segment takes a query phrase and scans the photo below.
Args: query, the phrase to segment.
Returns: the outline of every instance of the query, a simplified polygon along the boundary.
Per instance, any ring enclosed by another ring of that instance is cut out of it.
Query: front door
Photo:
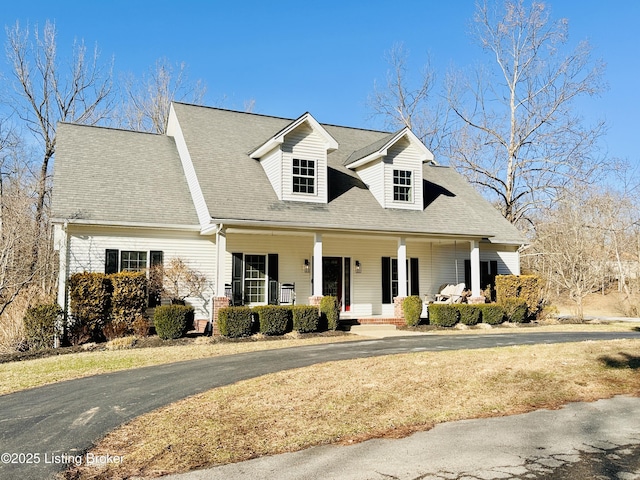
[[[342,257],[323,257],[323,290],[322,292],[323,296],[336,296],[341,305],[342,303],[342,290],[343,292],[342,283],[343,279],[342,270]]]

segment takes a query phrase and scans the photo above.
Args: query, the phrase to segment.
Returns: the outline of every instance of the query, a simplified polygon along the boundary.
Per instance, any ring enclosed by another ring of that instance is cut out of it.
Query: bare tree
[[[420,81],[415,85],[410,85],[410,77],[407,64],[409,54],[402,44],[396,44],[384,55],[390,68],[387,72],[385,84],[381,86],[374,82],[374,90],[368,99],[368,105],[373,117],[383,117],[385,121],[385,127],[389,129],[408,127],[433,151],[437,151],[445,132],[443,128],[446,123],[445,111],[440,104],[433,99],[433,90],[436,84],[435,73],[428,59],[420,73]]]
[[[123,111],[123,117],[120,122],[123,127],[135,130],[165,134],[170,104],[173,101],[187,101],[195,103],[199,103],[203,100],[206,89],[200,81],[192,83],[188,80],[186,64],[180,63],[174,67],[165,57],[156,61],[155,67],[140,81],[132,77],[126,79],[124,83],[125,97]]]
[[[489,65],[478,67],[470,79],[460,75],[450,75],[446,85],[448,102],[458,121],[458,129],[449,148],[451,162],[473,182],[481,187],[496,202],[505,218],[514,224],[526,218],[539,207],[557,196],[566,185],[589,181],[601,162],[596,156],[596,141],[604,130],[604,123],[587,126],[577,112],[575,102],[578,98],[598,95],[603,89],[603,63],[591,59],[591,48],[587,42],[582,42],[573,50],[567,53],[568,23],[566,19],[551,21],[548,6],[535,0],[529,6],[522,0],[507,0],[500,11],[492,9],[486,1],[478,5],[474,19],[473,34],[492,61]]]
[[[111,107],[109,100],[112,86],[111,67],[103,67],[98,64],[99,54],[96,47],[91,56],[87,55],[87,49],[83,42],[74,43],[72,55],[68,62],[59,60],[57,56],[56,31],[54,23],[47,21],[41,31],[35,26],[32,38],[29,26],[23,28],[17,23],[6,31],[7,36],[6,51],[15,81],[15,95],[13,104],[17,114],[40,143],[42,153],[37,180],[35,214],[35,223],[39,233],[47,229],[46,204],[50,188],[49,179],[50,164],[55,154],[56,142],[56,128],[58,122],[70,122],[86,124],[95,124],[106,117]],[[39,254],[38,243],[34,243],[31,271],[36,268]]]
[[[537,222],[535,238],[532,251],[526,254],[531,266],[561,292],[567,292],[570,299],[575,302],[578,316],[583,318],[583,299],[600,288],[603,280],[608,275],[612,265],[612,252],[616,244],[606,226],[607,221],[606,213],[608,202],[606,197],[589,193],[585,190],[576,189],[573,194],[567,195],[560,199],[553,210],[546,212],[545,217]]]

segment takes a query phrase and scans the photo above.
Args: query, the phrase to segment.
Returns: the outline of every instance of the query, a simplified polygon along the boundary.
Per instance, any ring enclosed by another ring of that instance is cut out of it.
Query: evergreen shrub
[[[467,325],[475,325],[479,323],[481,314],[480,305],[466,304],[460,304],[456,305],[459,311],[459,315],[460,323]]]
[[[503,307],[501,305],[493,303],[494,304],[486,304],[478,305],[481,312],[481,321],[486,324],[495,325],[501,324],[504,320],[505,314]]]
[[[458,322],[460,313],[456,305],[446,304],[432,304],[428,306],[429,318],[429,322],[431,325],[435,325],[447,327],[452,327]]]
[[[407,326],[417,326],[420,322],[420,315],[422,311],[422,299],[418,296],[409,296],[403,299],[403,306],[404,318]]]
[[[252,333],[252,326],[253,324],[251,308],[239,306],[221,308],[218,313],[218,328],[221,335],[227,337],[234,338],[246,336],[250,336]]]
[[[292,316],[291,307],[287,306],[270,305],[253,307],[252,311],[257,314],[260,334],[269,335],[283,335],[291,330],[291,326]]]
[[[319,328],[320,316],[318,307],[307,305],[297,305],[292,307],[293,319],[293,330],[294,330],[300,333],[308,333],[318,331]]]
[[[157,307],[154,312],[154,323],[157,335],[163,340],[180,338],[192,327],[193,323],[194,311],[193,307],[180,305],[166,305]]]
[[[338,328],[340,313],[340,305],[336,296],[325,296],[321,298],[320,307],[320,312],[322,327],[334,332]]]
[[[23,320],[24,324],[26,340],[30,349],[36,349],[53,348],[55,336],[60,333],[59,328],[59,321],[63,313],[61,307],[56,304],[42,304],[27,309]]]

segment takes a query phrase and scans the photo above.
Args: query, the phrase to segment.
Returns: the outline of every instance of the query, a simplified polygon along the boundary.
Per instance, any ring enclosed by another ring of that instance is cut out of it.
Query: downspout
[[[219,292],[220,270],[220,234],[225,226],[221,223],[216,226],[215,232],[216,244],[216,265],[215,274],[214,293],[211,302],[210,314],[209,323],[209,327],[213,337],[213,329],[214,309],[216,308],[214,298],[218,297]]]

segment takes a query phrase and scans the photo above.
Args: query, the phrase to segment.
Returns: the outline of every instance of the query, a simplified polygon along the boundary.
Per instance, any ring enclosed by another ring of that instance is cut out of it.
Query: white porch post
[[[470,245],[471,281],[471,295],[473,298],[481,296],[480,273],[480,257],[479,242],[475,240],[471,240]]]
[[[225,263],[227,246],[226,235],[226,231],[221,227],[216,233],[216,276],[215,297],[225,297],[225,286],[226,272],[225,268],[226,262]]]
[[[408,278],[407,273],[407,265],[406,242],[406,238],[402,237],[398,241],[397,259],[398,271],[398,297],[404,298],[408,295],[407,288],[407,282]]]
[[[312,295],[315,297],[321,297],[323,294],[323,255],[322,234],[316,232],[314,237],[313,260],[313,291]]]

